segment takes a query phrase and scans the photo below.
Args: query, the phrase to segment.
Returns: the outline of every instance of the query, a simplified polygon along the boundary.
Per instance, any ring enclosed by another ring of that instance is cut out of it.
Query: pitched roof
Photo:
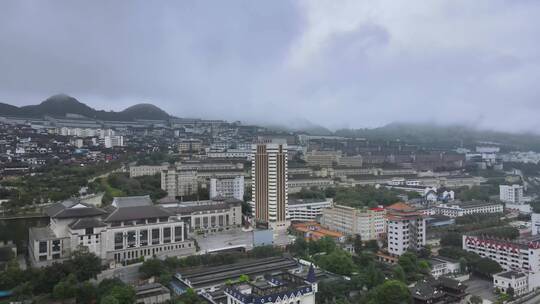
[[[415,209],[411,206],[410,205],[403,202],[397,202],[387,207],[387,209],[398,211],[402,211],[409,212],[415,211]]]
[[[161,207],[151,205],[149,206],[138,206],[117,208],[109,214],[109,216],[103,221],[108,222],[112,222],[133,220],[153,218],[168,217],[174,214]]]
[[[46,214],[50,217],[59,218],[71,218],[86,217],[97,216],[106,214],[107,213],[103,210],[95,207],[81,202],[77,200],[69,200],[61,202],[52,205],[45,210]]]
[[[83,229],[97,227],[102,227],[107,225],[100,220],[95,218],[81,218],[76,220],[69,224],[70,229]]]

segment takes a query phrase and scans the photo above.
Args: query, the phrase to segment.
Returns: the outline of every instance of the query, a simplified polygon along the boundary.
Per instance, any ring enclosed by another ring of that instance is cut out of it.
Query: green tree
[[[94,303],[94,302],[97,298],[97,290],[96,286],[88,281],[79,284],[79,285],[76,291],[76,302],[82,304],[89,304]]]
[[[385,281],[385,277],[383,272],[378,268],[375,265],[375,263],[370,263],[366,269],[364,274],[367,288],[371,289],[381,284]]]
[[[410,291],[404,283],[396,280],[389,280],[374,288],[370,294],[368,302],[370,304],[403,304],[412,302]]]
[[[356,254],[358,254],[362,251],[363,247],[362,239],[360,234],[356,234],[354,237],[353,244],[354,250]]]
[[[164,263],[160,260],[155,258],[151,259],[149,259],[145,261],[144,261],[139,270],[140,273],[142,274],[143,278],[149,278],[154,276],[158,276],[163,272],[165,271],[165,267]]]
[[[123,286],[116,286],[111,289],[110,294],[111,295],[117,300],[119,304],[131,304],[135,302],[135,291],[131,286],[125,285]]]
[[[72,266],[73,271],[80,282],[89,280],[96,277],[101,271],[101,259],[94,254],[89,252],[88,248],[83,246],[79,246],[72,254],[70,262]]]
[[[69,276],[55,285],[53,289],[53,296],[54,298],[62,301],[68,299],[75,297],[75,296],[77,289],[77,282],[74,274],[70,274]]]
[[[346,252],[342,250],[334,250],[332,253],[321,256],[317,258],[317,264],[322,268],[329,271],[337,274],[346,275],[350,275],[356,268],[354,263],[350,255]]]
[[[393,267],[393,278],[396,280],[406,283],[406,275],[403,269],[400,265],[397,265]]]
[[[100,304],[119,304],[119,301],[112,295],[106,295],[101,299]]]

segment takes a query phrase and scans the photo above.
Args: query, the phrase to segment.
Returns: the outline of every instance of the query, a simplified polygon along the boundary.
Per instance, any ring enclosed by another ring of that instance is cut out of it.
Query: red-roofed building
[[[345,238],[344,234],[339,232],[330,230],[323,227],[317,222],[303,222],[301,223],[296,223],[291,226],[291,228],[296,234],[305,238],[305,240],[318,240],[324,237],[329,237],[333,239],[338,242],[344,242]]]

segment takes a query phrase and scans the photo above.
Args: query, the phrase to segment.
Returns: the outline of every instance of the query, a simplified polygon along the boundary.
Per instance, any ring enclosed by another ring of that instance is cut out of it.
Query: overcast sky
[[[120,110],[135,103],[150,102],[177,116],[292,124],[307,121],[333,128],[344,127],[373,127],[396,121],[454,123],[466,123],[485,128],[515,131],[540,131],[540,0],[478,0],[298,1],[108,1],[44,1],[2,0],[0,4],[0,101],[17,105],[35,104],[56,93],[69,94],[97,109]]]

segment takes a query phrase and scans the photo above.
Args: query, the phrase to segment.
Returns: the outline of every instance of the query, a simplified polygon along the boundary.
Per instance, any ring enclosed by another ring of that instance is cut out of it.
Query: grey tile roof
[[[107,222],[112,222],[133,220],[153,218],[168,217],[174,215],[174,214],[161,207],[151,205],[149,206],[142,206],[126,207],[118,208],[111,212],[108,217],[103,221]]]
[[[103,227],[107,225],[100,220],[101,219],[93,218],[81,218],[76,220],[69,224],[70,229],[83,229],[97,227]]]
[[[107,213],[103,210],[95,207],[81,202],[77,200],[67,200],[53,205],[47,208],[45,212],[49,217],[60,218],[75,218],[80,217],[99,216]]]

